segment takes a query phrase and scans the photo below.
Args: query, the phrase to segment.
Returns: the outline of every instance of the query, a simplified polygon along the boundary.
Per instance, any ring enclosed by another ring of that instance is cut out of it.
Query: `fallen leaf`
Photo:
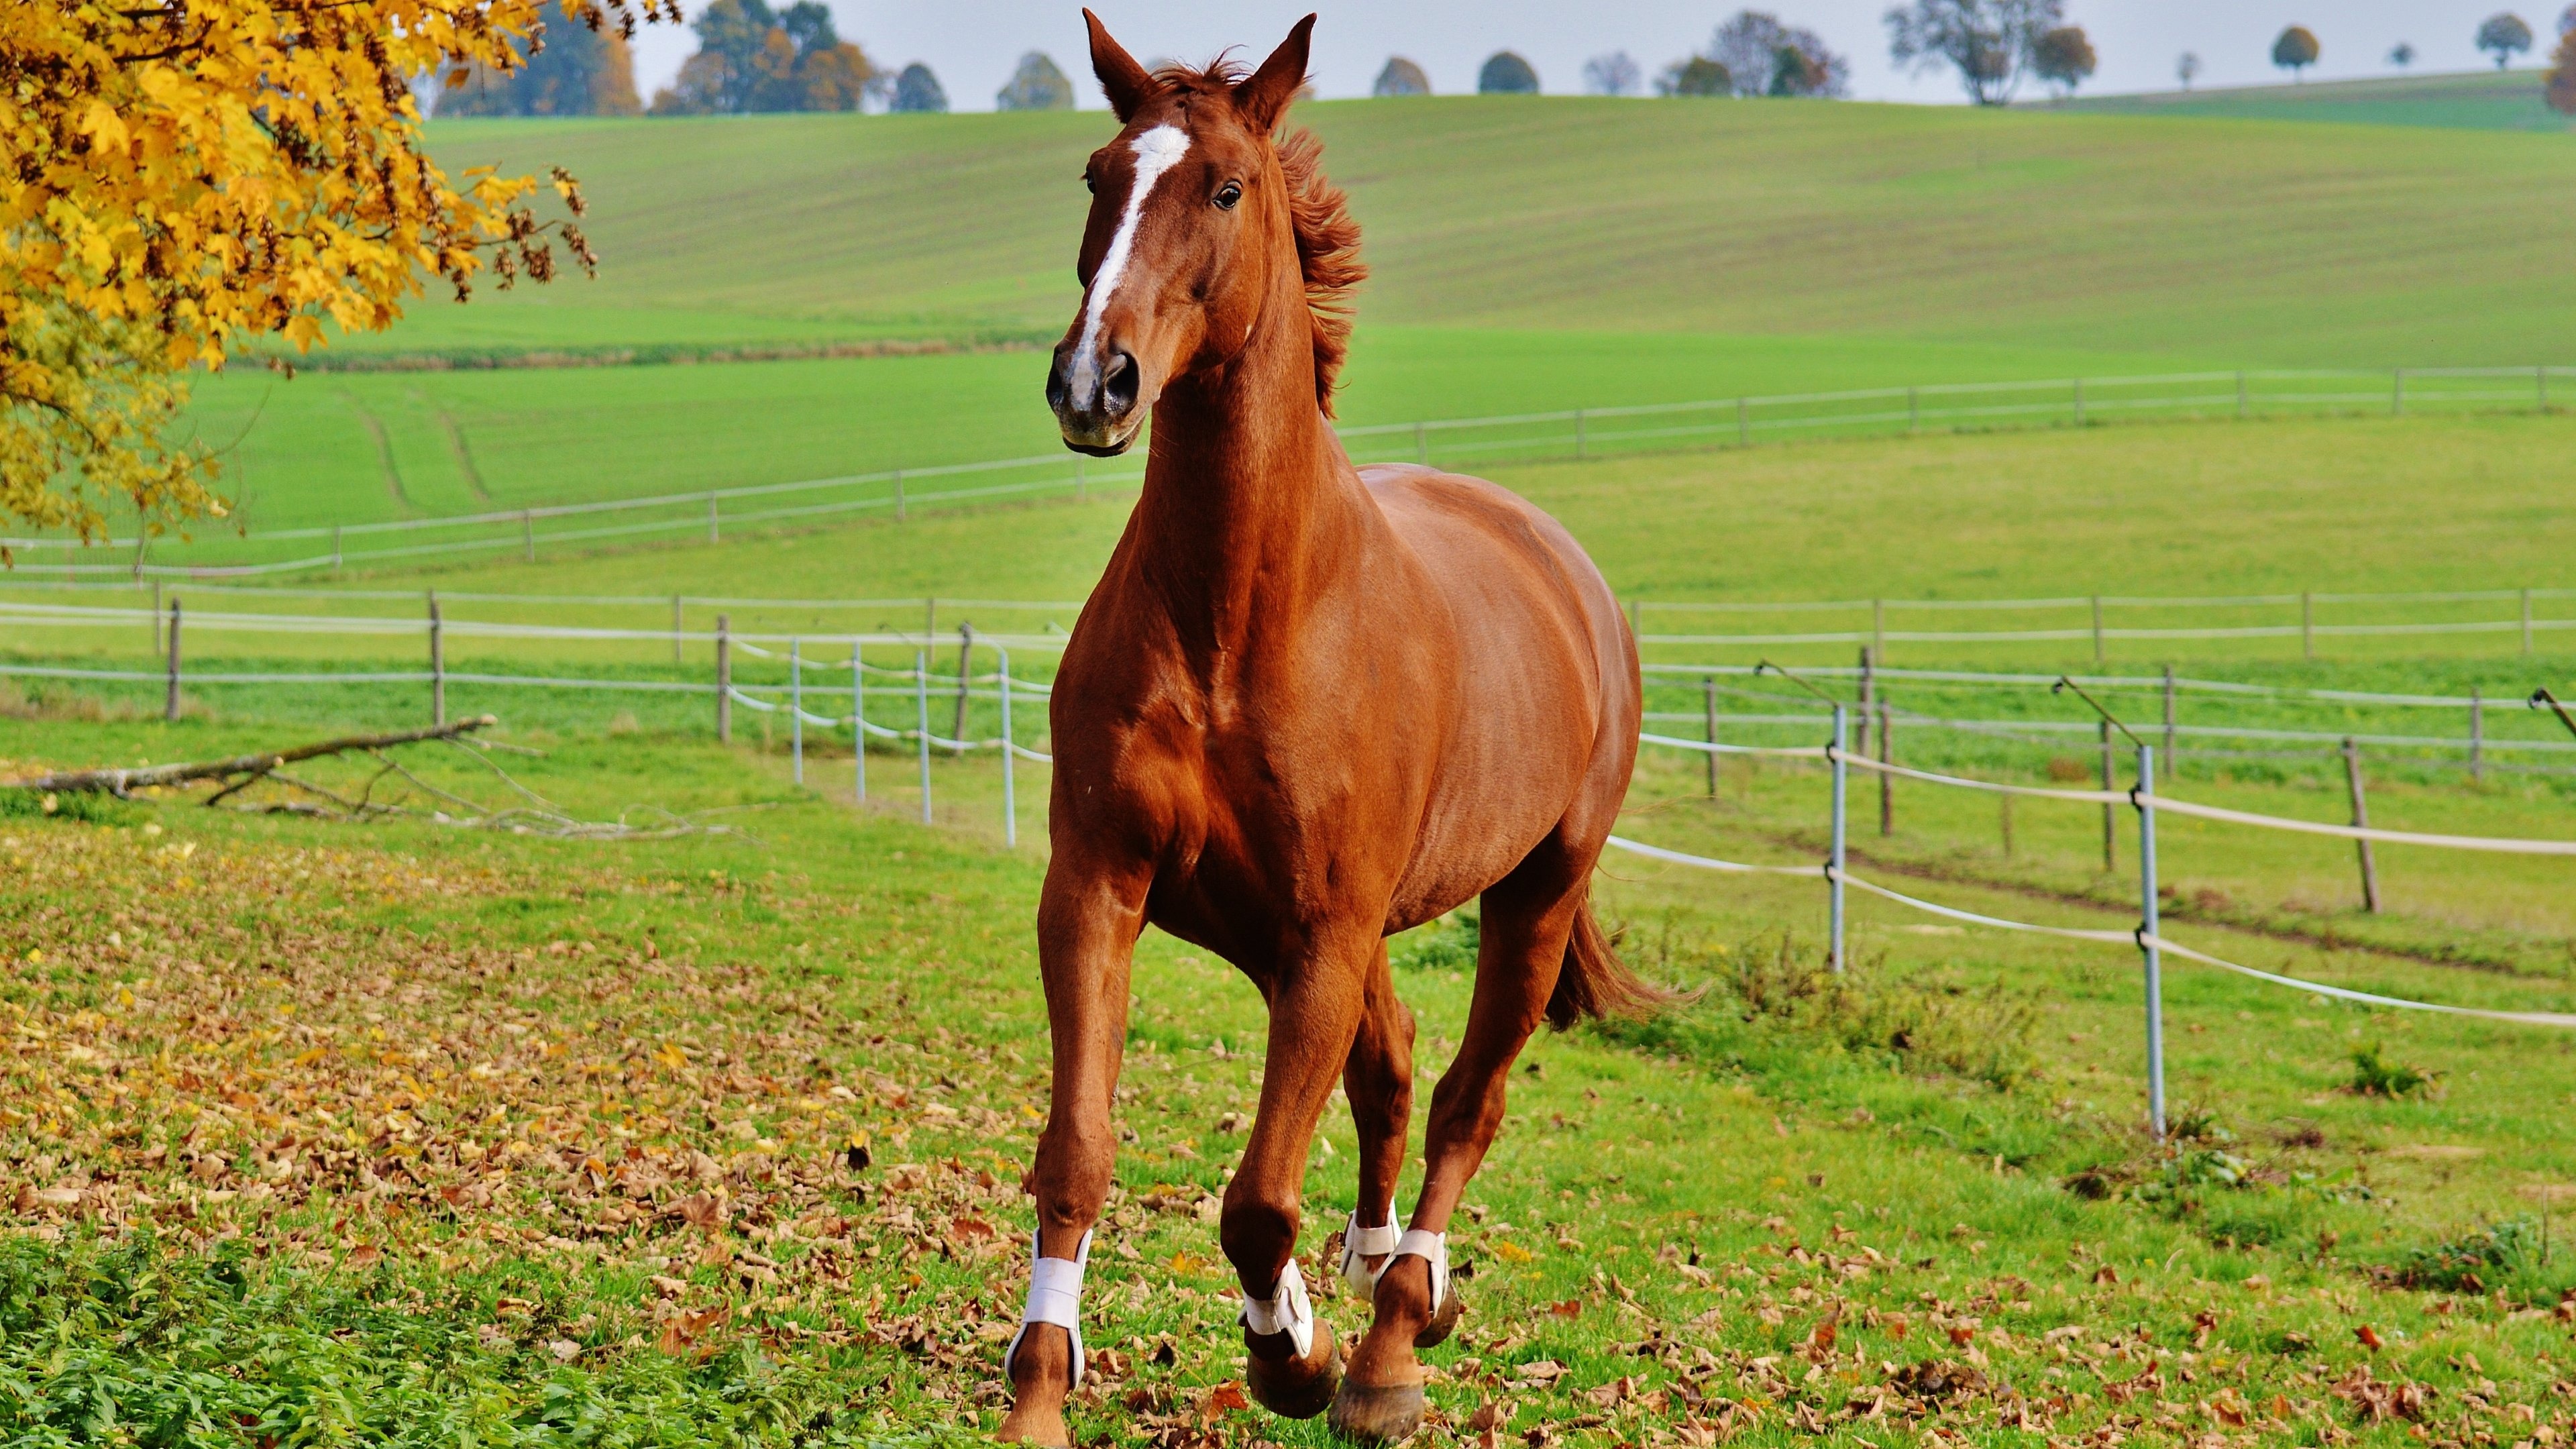
[[[2375,1352],[2384,1347],[2384,1341],[2372,1325],[2365,1323],[2355,1328],[2355,1335],[2358,1341],[2369,1350]]]
[[[1203,1422],[1213,1423],[1227,1413],[1247,1410],[1251,1406],[1239,1381],[1228,1380],[1211,1387],[1199,1402],[1198,1413]]]
[[[1554,1316],[1570,1319],[1580,1316],[1583,1306],[1581,1299],[1569,1298],[1569,1299],[1547,1305],[1546,1311]]]

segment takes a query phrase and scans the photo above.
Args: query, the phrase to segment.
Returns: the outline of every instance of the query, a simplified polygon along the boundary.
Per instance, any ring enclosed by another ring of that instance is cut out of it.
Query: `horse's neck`
[[[1240,654],[1255,627],[1274,640],[1293,637],[1299,624],[1331,595],[1332,578],[1352,564],[1375,511],[1317,405],[1303,298],[1298,296],[1293,329],[1280,325],[1278,336],[1257,337],[1222,375],[1181,380],[1157,405],[1135,538],[1142,581],[1159,596],[1184,641],[1196,647]]]

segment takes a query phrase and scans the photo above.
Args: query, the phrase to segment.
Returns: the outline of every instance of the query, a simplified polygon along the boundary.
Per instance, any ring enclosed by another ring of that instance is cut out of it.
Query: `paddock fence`
[[[2198,372],[1853,389],[1379,424],[1337,430],[1354,461],[1456,464],[1486,460],[1591,459],[1709,447],[1749,448],[1765,441],[2094,424],[2125,419],[2400,416],[2431,413],[2553,412],[2575,367],[2513,367]],[[275,528],[253,526],[245,536],[180,543],[134,536],[84,541],[60,536],[0,537],[0,548],[24,556],[19,565],[69,579],[103,577],[210,579],[307,574],[465,554],[537,562],[544,550],[695,536],[713,545],[740,533],[858,516],[904,520],[919,512],[1023,498],[1133,489],[1142,479],[1142,461],[1089,461],[1058,454],[895,467],[816,478],[510,508],[431,518],[351,520]]]

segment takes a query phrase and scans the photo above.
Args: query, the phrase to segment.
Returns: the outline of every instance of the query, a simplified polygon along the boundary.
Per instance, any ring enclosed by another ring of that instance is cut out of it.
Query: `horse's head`
[[[1292,199],[1270,136],[1305,77],[1313,15],[1306,17],[1255,72],[1147,73],[1086,9],[1093,67],[1123,130],[1088,161],[1083,179],[1094,196],[1076,268],[1085,290],[1082,308],[1055,349],[1046,392],[1068,447],[1099,457],[1126,450],[1164,387],[1176,377],[1223,364],[1243,347],[1282,277],[1300,268],[1290,213]]]

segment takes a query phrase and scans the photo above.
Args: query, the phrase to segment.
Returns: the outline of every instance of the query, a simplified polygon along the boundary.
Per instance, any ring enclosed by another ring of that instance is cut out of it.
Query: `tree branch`
[[[313,758],[431,740],[450,739],[497,724],[497,717],[486,715],[439,726],[386,734],[347,737],[300,746],[288,750],[235,757],[229,759],[124,769],[101,769],[60,772],[8,783],[15,788],[69,793],[102,792],[124,797],[136,787],[162,786],[241,775],[262,776],[276,772],[281,766]]]

